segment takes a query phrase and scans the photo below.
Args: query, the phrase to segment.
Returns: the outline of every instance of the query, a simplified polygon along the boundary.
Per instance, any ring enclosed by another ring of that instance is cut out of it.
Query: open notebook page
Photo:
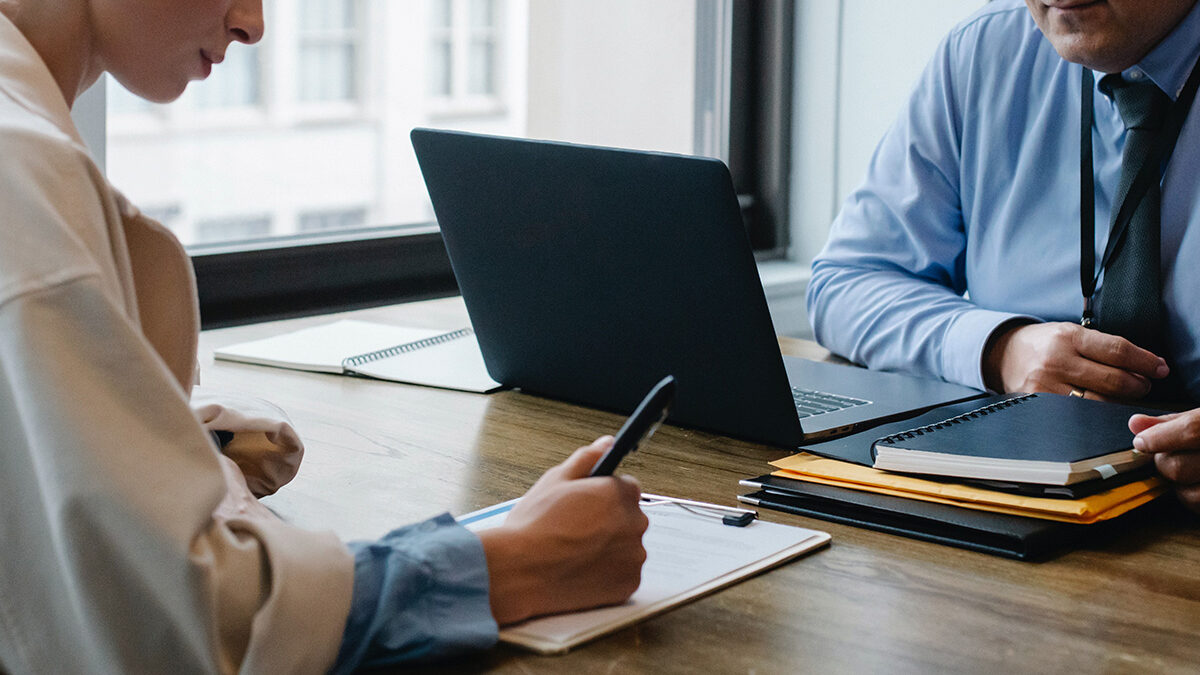
[[[340,320],[335,322],[217,349],[214,356],[221,359],[319,372],[343,373],[342,361],[346,358],[424,339],[446,333],[445,329],[431,329],[394,326],[354,320]]]
[[[414,351],[353,366],[348,369],[361,375],[407,383],[477,392],[487,392],[500,388],[500,384],[489,377],[478,343],[473,334],[469,334],[422,347]]]

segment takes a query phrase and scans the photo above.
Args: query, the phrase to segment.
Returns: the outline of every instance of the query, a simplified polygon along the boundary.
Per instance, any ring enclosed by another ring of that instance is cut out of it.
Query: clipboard
[[[757,520],[743,526],[724,524],[721,514],[729,510],[727,506],[709,516],[656,497],[652,505],[642,505],[651,523],[643,539],[647,552],[640,587],[625,604],[531,619],[499,630],[500,640],[543,654],[562,654],[574,647],[664,612],[784,563],[828,544],[831,536],[824,532]],[[459,517],[459,523],[474,531],[501,525],[517,499]]]

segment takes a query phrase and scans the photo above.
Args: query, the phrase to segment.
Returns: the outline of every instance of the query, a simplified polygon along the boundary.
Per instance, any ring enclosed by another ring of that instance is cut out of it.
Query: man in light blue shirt
[[[1200,55],[1200,5],[1194,0],[997,0],[954,29],[941,44],[903,111],[875,152],[864,184],[847,199],[822,253],[815,259],[807,303],[817,339],[829,349],[872,368],[907,371],[995,391],[1046,391],[1109,398],[1139,399],[1168,374],[1179,382],[1191,408],[1200,396],[1200,274],[1200,112],[1188,115],[1161,182],[1161,262],[1166,354],[1151,353],[1122,338],[1079,326],[1083,303],[1080,268],[1081,92],[1084,65],[1098,73],[1119,73],[1128,82],[1150,80],[1175,101]],[[1200,511],[1200,408],[1173,416],[1132,418],[1136,448],[1155,453],[1156,464],[1191,508]],[[1128,131],[1112,98],[1095,85],[1092,136],[1095,185],[1096,261],[1103,259]]]

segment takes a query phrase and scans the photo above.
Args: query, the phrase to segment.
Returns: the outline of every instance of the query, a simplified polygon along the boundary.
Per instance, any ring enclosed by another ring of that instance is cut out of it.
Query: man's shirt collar
[[[1197,2],[1180,23],[1136,65],[1124,71],[1122,75],[1126,80],[1135,81],[1148,77],[1173,100],[1178,97],[1200,53],[1200,2]]]

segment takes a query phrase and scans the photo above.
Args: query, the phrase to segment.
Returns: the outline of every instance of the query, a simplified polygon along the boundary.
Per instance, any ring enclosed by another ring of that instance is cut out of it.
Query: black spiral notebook
[[[1009,396],[930,423],[916,424],[905,430],[881,435],[872,445],[873,467],[883,470],[954,477],[1058,485],[1068,485],[1098,478],[1109,478],[1147,464],[1149,457],[1134,450],[1127,420],[1135,413],[1159,414],[1155,409],[1044,393]]]
[[[1114,447],[1118,453],[1131,451],[1133,437],[1126,424],[1133,413],[1159,415],[1162,411],[1149,408],[1045,394],[1003,394],[939,407],[915,417],[882,425],[845,437],[805,446],[801,450],[820,456],[876,468],[876,443],[885,439],[908,435],[924,444],[933,444],[940,455],[951,455],[964,450],[980,452],[983,460],[996,459],[1004,468],[1037,455],[1041,461],[1061,463],[1059,453],[1071,453],[1087,458],[1112,452]],[[1047,484],[1022,472],[1017,476],[992,471],[985,477],[923,470],[911,472],[945,476],[965,481],[990,481],[982,487],[1023,493],[1078,498],[1125,482],[1128,472],[1145,463],[1144,457],[1112,472],[1099,468],[1084,473],[1071,483]],[[1027,400],[1022,404],[1008,403],[1019,399]],[[1025,405],[1018,414],[1012,409]],[[1065,408],[1069,414],[1058,414]]]

